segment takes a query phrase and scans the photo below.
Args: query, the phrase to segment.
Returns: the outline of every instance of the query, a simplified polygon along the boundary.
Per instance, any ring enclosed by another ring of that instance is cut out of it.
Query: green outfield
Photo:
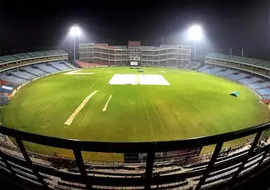
[[[270,120],[269,108],[260,102],[259,98],[248,88],[239,84],[217,77],[195,72],[164,68],[143,68],[143,73],[128,67],[109,67],[107,68],[96,68],[83,70],[69,74],[61,73],[37,80],[26,86],[22,89],[12,98],[10,103],[2,109],[2,122],[5,126],[33,133],[51,136],[92,141],[125,142],[150,141],[165,141],[217,134],[240,129],[263,123]],[[133,74],[137,75],[156,74],[161,75],[171,84],[162,86],[156,85],[110,85],[109,82],[115,74]],[[40,152],[48,151],[35,145],[30,146]],[[236,91],[240,93],[237,98],[228,94]],[[72,122],[68,125],[64,123],[72,117]]]

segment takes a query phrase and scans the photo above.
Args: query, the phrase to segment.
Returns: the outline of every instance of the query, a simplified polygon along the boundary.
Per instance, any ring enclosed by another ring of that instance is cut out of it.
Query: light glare
[[[70,35],[76,37],[80,36],[81,32],[81,29],[77,26],[72,26],[70,30]]]
[[[194,41],[200,41],[202,37],[203,33],[202,35],[202,30],[201,26],[197,25],[194,25],[190,27],[188,31],[188,39]]]

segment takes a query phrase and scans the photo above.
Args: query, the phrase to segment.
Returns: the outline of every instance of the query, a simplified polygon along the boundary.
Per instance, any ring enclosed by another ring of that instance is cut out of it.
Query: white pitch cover
[[[156,74],[115,74],[111,79],[109,82],[110,85],[164,85],[169,86],[170,84],[162,75]]]

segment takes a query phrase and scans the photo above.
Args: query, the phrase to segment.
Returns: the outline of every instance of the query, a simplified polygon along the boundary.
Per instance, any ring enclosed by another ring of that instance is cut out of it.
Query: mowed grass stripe
[[[98,91],[97,90],[95,91],[85,98],[82,102],[74,111],[69,118],[68,118],[64,124],[67,125],[71,125],[71,124],[75,118],[77,114],[81,111],[88,102]]]
[[[108,106],[110,101],[111,101],[112,95],[110,95],[104,106],[104,108],[102,110],[103,112],[107,111]]]

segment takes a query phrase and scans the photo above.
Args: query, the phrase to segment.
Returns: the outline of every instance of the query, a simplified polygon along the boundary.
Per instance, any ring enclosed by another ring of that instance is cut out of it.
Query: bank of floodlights
[[[202,39],[203,35],[203,31],[201,26],[199,25],[192,25],[188,30],[188,39],[192,41],[200,41]]]
[[[71,27],[69,33],[72,37],[79,37],[81,34],[81,30],[79,26],[75,25]]]

